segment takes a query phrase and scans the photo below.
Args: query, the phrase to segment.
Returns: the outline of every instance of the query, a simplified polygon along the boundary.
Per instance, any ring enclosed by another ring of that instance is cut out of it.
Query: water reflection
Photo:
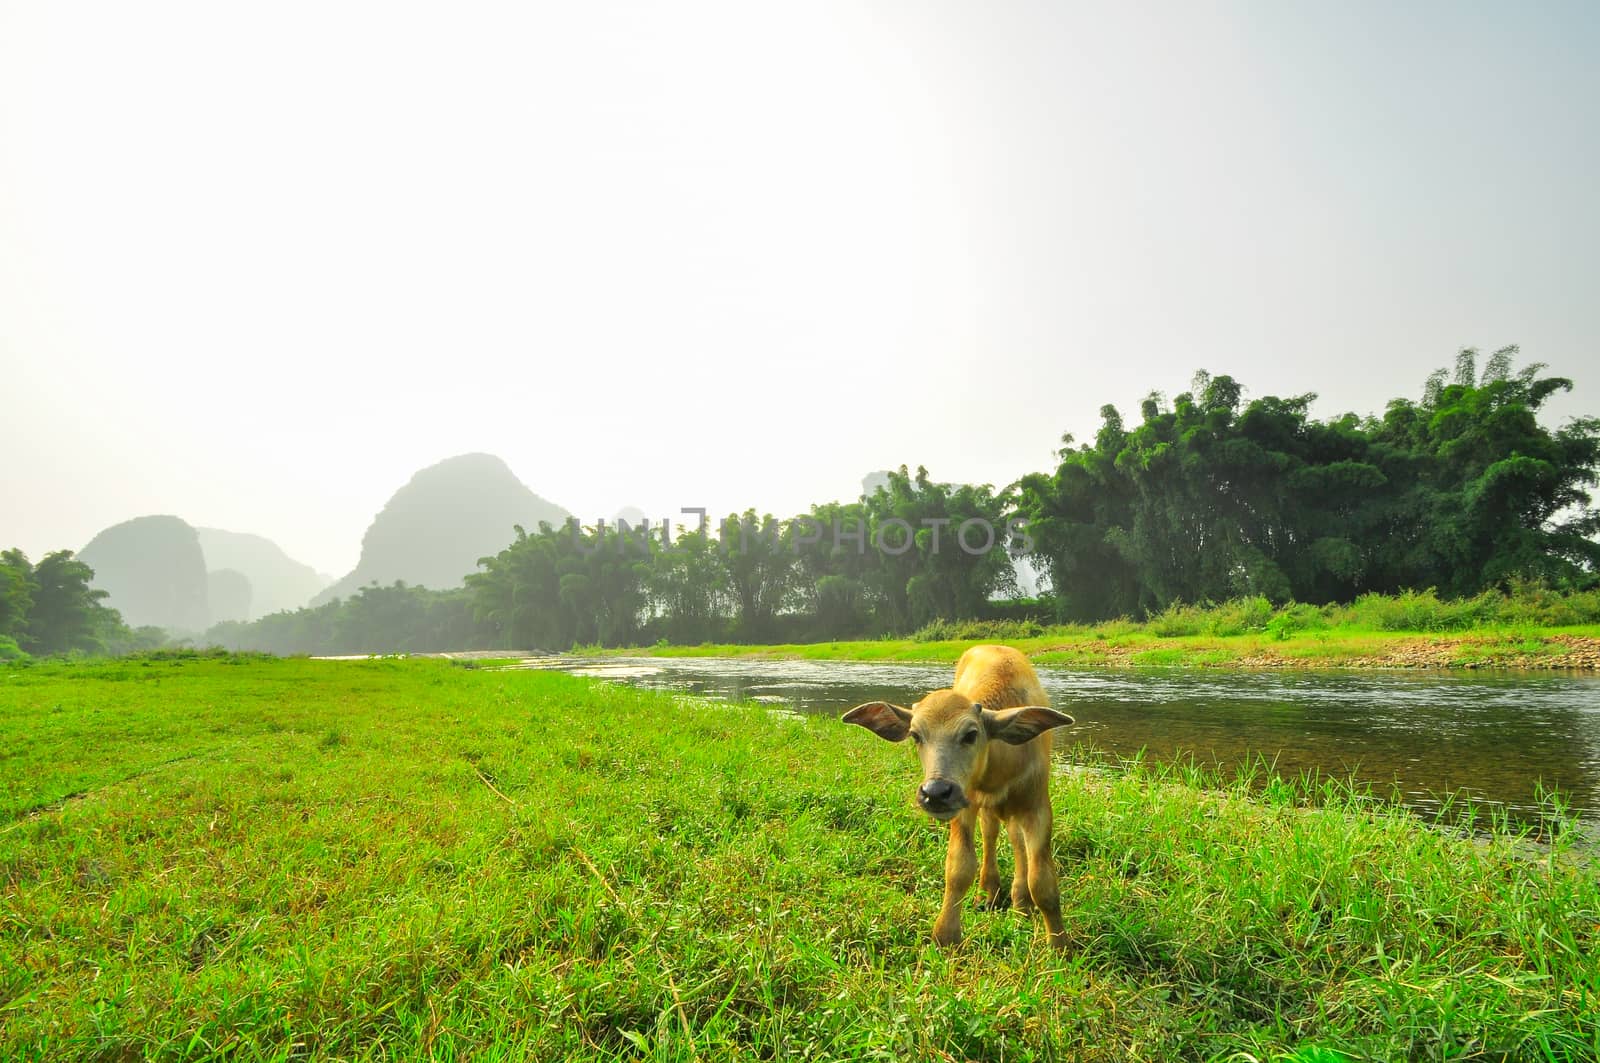
[[[1447,795],[1463,793],[1523,820],[1538,812],[1540,787],[1556,788],[1579,816],[1600,823],[1600,679],[1586,675],[1377,672],[1197,672],[1184,670],[1072,671],[1040,667],[1039,674],[1056,705],[1073,714],[1079,722],[1057,745],[1077,744],[1120,758],[1145,750],[1152,760],[1193,759],[1228,772],[1266,758],[1286,778],[1310,771],[1368,782],[1382,795],[1395,787],[1406,804],[1425,813],[1436,812]],[[523,666],[556,668],[645,687],[782,706],[794,711],[836,714],[861,701],[884,699],[909,704],[927,691],[948,685],[954,670],[950,665],[892,664],[704,658],[554,658],[532,659]]]

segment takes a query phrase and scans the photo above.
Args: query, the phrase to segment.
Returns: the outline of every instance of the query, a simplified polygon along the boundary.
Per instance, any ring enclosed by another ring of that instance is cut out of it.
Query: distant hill
[[[133,626],[155,625],[175,632],[196,633],[204,631],[210,624],[209,592],[206,559],[194,528],[176,516],[156,515],[134,518],[101,531],[77,555],[94,570],[93,586],[108,591],[107,605],[120,611],[125,622]]]
[[[253,594],[251,582],[245,574],[235,569],[218,569],[208,572],[208,598],[211,623],[220,623],[228,621],[245,621],[250,620]]]
[[[391,498],[364,534],[361,556],[356,569],[318,594],[311,604],[321,604],[336,597],[347,597],[370,582],[388,585],[397,580],[438,590],[461,586],[465,575],[475,571],[478,558],[498,553],[513,541],[518,523],[531,532],[543,521],[560,526],[571,514],[534,493],[520,481],[499,457],[481,453],[456,456],[420,471]]]
[[[329,581],[309,566],[292,559],[273,541],[257,535],[210,528],[196,528],[208,570],[231,569],[243,574],[250,582],[249,609],[251,618],[305,606]],[[230,619],[215,615],[214,620]]]

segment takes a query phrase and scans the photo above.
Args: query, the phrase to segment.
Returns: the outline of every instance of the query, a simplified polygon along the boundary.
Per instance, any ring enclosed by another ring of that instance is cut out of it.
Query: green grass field
[[[39,665],[0,672],[0,1052],[3,1060],[270,1059],[1340,1060],[1593,1059],[1600,1055],[1600,888],[1593,871],[1504,837],[1476,842],[1428,830],[1401,812],[1328,788],[1315,795],[1281,781],[1217,788],[1179,771],[1063,772],[1053,787],[1068,949],[1053,953],[1025,915],[968,911],[966,942],[944,953],[928,941],[940,889],[944,834],[909,805],[917,773],[909,753],[830,718],[800,720],[539,672],[496,672],[431,661],[330,662],[216,658]]]

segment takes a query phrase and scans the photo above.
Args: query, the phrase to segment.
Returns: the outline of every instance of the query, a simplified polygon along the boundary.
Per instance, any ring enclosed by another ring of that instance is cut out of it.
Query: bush
[[[1266,630],[1275,613],[1271,602],[1264,596],[1256,596],[1233,599],[1209,610],[1207,617],[1207,633],[1216,636],[1225,637]]]
[[[1349,610],[1350,620],[1357,625],[1385,631],[1435,631],[1444,629],[1444,604],[1438,599],[1434,588],[1421,592],[1409,590],[1395,597],[1370,592],[1358,597]]]
[[[205,660],[239,662],[246,662],[270,660],[274,658],[273,654],[257,651],[236,651],[215,645],[203,647],[183,646],[171,646],[119,655],[118,660],[129,663],[144,662],[168,662]]]
[[[935,620],[918,629],[909,637],[914,641],[922,642],[943,641],[1004,641],[1036,637],[1044,634],[1044,626],[1034,621],[990,620]]]
[[[1206,611],[1203,606],[1187,605],[1180,602],[1174,602],[1148,622],[1150,632],[1160,637],[1185,637],[1201,635],[1206,625]]]
[[[1358,598],[1347,612],[1348,619],[1356,625],[1381,630],[1431,632],[1458,631],[1499,621],[1503,596],[1494,591],[1486,591],[1473,598],[1447,601],[1440,600],[1433,587],[1421,592],[1408,590],[1395,597],[1369,593]]]
[[[1191,637],[1204,635],[1222,637],[1265,631],[1274,615],[1274,609],[1268,597],[1257,595],[1233,599],[1220,604],[1206,603],[1189,605],[1176,601],[1148,622],[1148,631],[1159,637]]]
[[[1267,624],[1264,630],[1276,640],[1284,640],[1301,631],[1324,630],[1329,626],[1329,619],[1325,609],[1304,603],[1289,602]]]
[[[0,635],[0,662],[12,662],[23,663],[31,660],[30,655],[23,651],[14,639],[8,636]]]
[[[1600,591],[1592,590],[1573,592],[1564,594],[1540,582],[1518,578],[1510,581],[1506,594],[1499,607],[1499,618],[1501,622],[1514,625],[1559,626],[1600,623]]]
[[[1058,609],[1058,603],[1052,595],[1042,595],[1035,598],[1021,598],[1001,600],[992,600],[987,603],[987,614],[985,619],[997,621],[1030,621],[1043,625],[1048,625],[1056,621]]]

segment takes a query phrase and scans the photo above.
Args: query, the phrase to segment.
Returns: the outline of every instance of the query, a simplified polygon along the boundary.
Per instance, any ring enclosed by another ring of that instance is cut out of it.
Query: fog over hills
[[[196,529],[207,567],[211,571],[230,569],[242,573],[249,583],[249,617],[257,617],[279,611],[297,609],[307,604],[329,581],[310,567],[292,558],[273,541],[259,535],[202,527]],[[214,610],[213,621],[235,617],[217,615]]]
[[[253,594],[251,581],[245,574],[235,569],[224,568],[208,571],[208,600],[211,623],[229,621],[247,621],[253,617],[252,604]]]
[[[141,516],[103,530],[78,554],[95,572],[93,585],[108,592],[108,602],[132,626],[155,625],[180,634],[195,634],[218,621],[251,619],[347,596],[372,581],[386,586],[397,580],[437,589],[458,587],[480,557],[497,553],[514,539],[516,524],[533,531],[541,521],[559,525],[568,520],[569,512],[531,492],[497,456],[468,453],[420,470],[393,495],[368,528],[357,568],[335,583],[285,553],[277,544],[262,536],[213,528],[195,528],[174,515]]]
[[[567,510],[534,494],[497,456],[477,453],[452,457],[420,471],[391,497],[364,534],[361,557],[355,569],[317,595],[311,604],[321,604],[336,597],[347,597],[369,582],[387,586],[397,580],[440,590],[460,586],[479,558],[500,552],[515,538],[514,524],[534,531],[541,521],[560,526],[570,515]]]
[[[95,571],[92,585],[109,593],[108,606],[117,609],[130,626],[155,625],[174,632],[198,633],[210,624],[209,588],[206,559],[194,528],[174,515],[153,515],[134,518],[101,531],[77,555]]]
[[[175,515],[151,515],[134,518],[102,530],[77,555],[96,572],[91,585],[109,592],[108,605],[122,613],[124,620],[134,626],[155,625],[176,633],[198,633],[219,620],[246,620],[272,612],[300,608],[328,582],[308,566],[294,560],[272,541],[254,534],[193,527]]]

